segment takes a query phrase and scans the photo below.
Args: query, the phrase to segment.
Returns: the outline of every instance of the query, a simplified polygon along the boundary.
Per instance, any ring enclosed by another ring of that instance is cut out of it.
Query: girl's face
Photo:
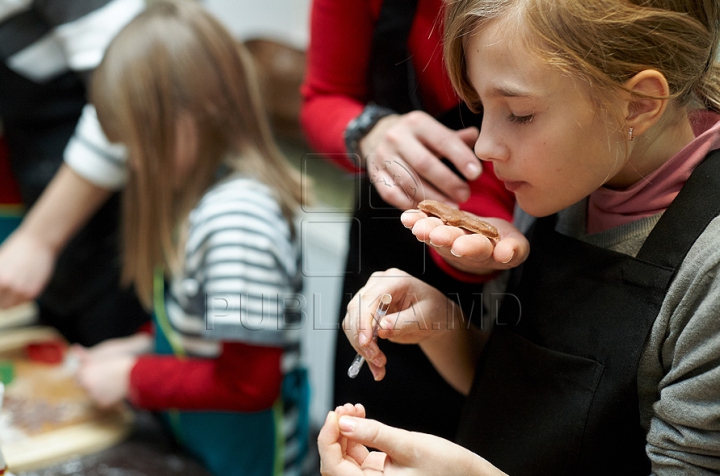
[[[198,135],[197,128],[190,113],[182,113],[177,120],[175,139],[175,170],[173,176],[173,184],[175,189],[181,189],[187,181],[190,173],[195,163],[198,150]]]
[[[515,193],[518,203],[523,210],[534,216],[546,216],[574,204],[604,184],[622,169],[624,161],[623,137],[609,119],[605,119],[597,113],[583,85],[558,70],[544,64],[504,24],[493,21],[471,37],[465,45],[468,76],[482,103],[484,114],[481,131],[475,147],[475,154],[482,160],[492,161],[497,177],[504,182],[507,189]]]

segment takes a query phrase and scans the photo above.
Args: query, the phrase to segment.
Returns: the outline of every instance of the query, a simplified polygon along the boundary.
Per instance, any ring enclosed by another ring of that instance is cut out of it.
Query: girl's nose
[[[507,156],[507,149],[503,146],[502,142],[497,135],[496,131],[493,130],[493,126],[484,121],[477,140],[474,147],[474,152],[479,159],[485,161],[496,161],[505,160]]]

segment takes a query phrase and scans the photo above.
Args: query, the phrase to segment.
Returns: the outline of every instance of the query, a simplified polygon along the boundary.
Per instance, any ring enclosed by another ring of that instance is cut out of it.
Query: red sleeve
[[[280,365],[282,353],[281,348],[256,346],[239,343],[223,343],[222,355],[214,359],[187,358],[181,359],[174,356],[149,355],[139,357],[130,374],[129,399],[134,405],[151,410],[179,409],[184,410],[224,410],[250,412],[263,410],[272,407],[280,392],[282,376]]]
[[[343,154],[347,151],[344,142],[344,131],[351,119],[359,115],[367,101],[367,71],[374,24],[368,0],[313,0],[310,31],[311,35],[307,55],[307,73],[301,89],[303,100],[300,120],[310,146],[316,151],[327,154]],[[331,159],[349,171],[356,170],[355,163],[346,157],[335,157]]]

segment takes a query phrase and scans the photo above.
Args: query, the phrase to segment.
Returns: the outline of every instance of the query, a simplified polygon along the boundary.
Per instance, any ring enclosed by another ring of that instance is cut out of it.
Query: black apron
[[[68,244],[58,258],[53,276],[38,301],[41,321],[56,327],[68,340],[86,345],[93,345],[108,338],[131,334],[151,318],[139,304],[132,289],[121,290],[119,286],[120,266],[119,195],[115,194],[75,236]],[[63,162],[63,152],[74,131],[86,100],[85,84],[76,73],[69,72],[44,83],[36,83],[6,67],[5,60],[16,51],[0,49],[0,111],[13,174],[18,182],[23,202],[27,209],[33,205]],[[39,29],[38,37],[44,33],[42,19],[33,17],[33,9],[22,15],[29,28]]]
[[[418,347],[381,341],[380,346],[388,358],[387,375],[382,382],[374,382],[371,372],[365,367],[355,379],[347,377],[347,370],[356,353],[341,330],[337,337],[334,373],[334,401],[336,405],[359,402],[365,406],[370,417],[391,425],[454,439],[465,398],[445,382]],[[396,267],[424,280],[452,297],[460,296],[462,306],[469,315],[473,306],[477,315],[481,306],[481,285],[463,283],[450,277],[433,262],[424,244],[418,241],[400,222],[401,211],[383,201],[365,176],[361,183],[360,196],[351,226],[349,247],[339,320],[343,320],[348,301],[367,281],[374,271]],[[416,92],[415,71],[406,45],[418,0],[385,0],[373,36],[368,80],[373,102],[402,113],[423,108]],[[472,113],[465,106],[458,106],[437,118],[448,127],[458,129],[472,125],[480,126],[481,117]]]
[[[556,232],[554,216],[537,220],[529,236],[532,252],[524,265],[513,272],[508,292],[518,298],[506,300],[500,310],[500,322],[483,353],[463,417],[457,441],[511,475],[650,474],[650,464],[645,451],[645,434],[640,425],[637,389],[638,363],[647,337],[660,309],[671,281],[691,246],[720,210],[720,194],[708,192],[720,187],[720,150],[708,156],[696,170],[646,240],[636,258],[594,246]]]

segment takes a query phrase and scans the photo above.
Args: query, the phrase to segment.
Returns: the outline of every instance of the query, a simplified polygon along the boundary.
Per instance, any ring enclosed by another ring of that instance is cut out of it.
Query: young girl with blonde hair
[[[324,474],[525,474],[708,474],[720,471],[720,256],[720,68],[716,60],[720,29],[720,4],[715,0],[452,0],[447,4],[445,57],[454,86],[466,103],[485,112],[475,152],[480,159],[492,162],[497,175],[517,198],[516,225],[528,235],[531,251],[526,262],[492,283],[498,293],[489,302],[504,297],[492,329],[469,327],[458,308],[437,290],[412,277],[397,277],[398,270],[372,277],[347,308],[348,339],[381,375],[387,360],[371,337],[373,307],[362,305],[385,293],[393,294],[393,306],[380,324],[378,337],[405,343],[418,343],[447,381],[468,397],[456,445],[429,435],[410,433],[365,418],[363,407],[347,405],[330,413],[318,439]],[[406,212],[402,220],[419,239],[471,262],[474,252],[470,234],[417,212]]]
[[[99,404],[107,407],[126,397],[138,407],[161,411],[177,439],[216,475],[241,475],[298,474],[307,448],[308,393],[307,378],[299,358],[299,303],[302,283],[299,252],[291,219],[302,198],[300,175],[290,168],[274,144],[262,107],[248,54],[214,18],[195,2],[157,2],[136,18],[113,41],[92,80],[92,100],[108,138],[127,147],[129,176],[124,195],[124,280],[134,287],[145,306],[154,310],[154,354],[150,336],[142,334],[102,344],[83,353],[79,379]]]

